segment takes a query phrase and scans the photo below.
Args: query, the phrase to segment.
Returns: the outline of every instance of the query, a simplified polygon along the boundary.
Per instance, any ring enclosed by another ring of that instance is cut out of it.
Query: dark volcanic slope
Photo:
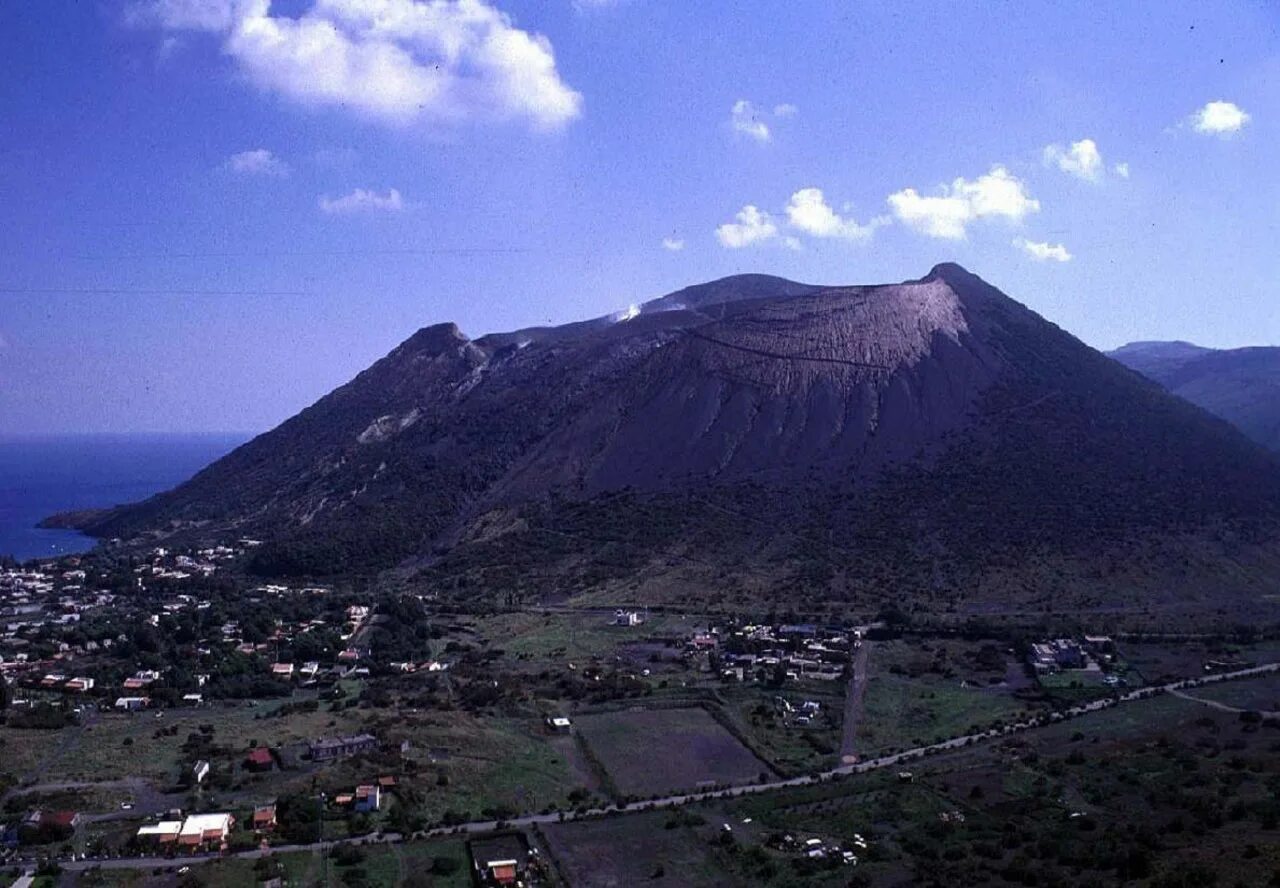
[[[1158,382],[1171,392],[1233,423],[1254,440],[1275,451],[1280,451],[1280,347],[1265,347],[1218,350],[1204,348],[1183,342],[1142,342],[1129,344],[1109,354],[1117,360]]]
[[[98,516],[86,528],[97,535],[250,533],[270,539],[257,560],[261,570],[289,573],[387,567],[411,556],[436,588],[560,593],[632,576],[645,588],[756,584],[769,591],[799,582],[809,596],[893,595],[898,589],[1029,598],[1028,587],[992,582],[1050,559],[1055,576],[1077,578],[1100,547],[1187,546],[1179,569],[1212,576],[1218,570],[1206,547],[1264,545],[1280,500],[1280,472],[1271,457],[1226,425],[1107,359],[957,266],[944,264],[921,280],[886,286],[817,288],[762,276],[726,278],[647,303],[634,317],[467,339],[452,324],[425,328],[342,388],[169,493]],[[1252,587],[1254,575],[1236,565],[1234,582]]]

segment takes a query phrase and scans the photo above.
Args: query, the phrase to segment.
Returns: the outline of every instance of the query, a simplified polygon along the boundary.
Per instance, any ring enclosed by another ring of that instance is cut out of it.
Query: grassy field
[[[873,660],[864,703],[864,713],[857,740],[859,753],[865,756],[888,750],[907,748],[966,733],[975,726],[986,726],[996,720],[1013,718],[1026,709],[1022,703],[998,689],[961,687],[957,680],[928,675],[912,678],[883,671]]]
[[[772,690],[757,684],[732,685],[719,688],[717,693],[726,702],[723,710],[752,745],[779,773],[794,774],[809,772],[830,765],[839,753],[846,682],[822,682],[790,683],[782,690]],[[786,724],[775,711],[774,696],[781,696],[796,706],[807,699],[819,702],[822,708],[819,715],[810,725]]]
[[[191,867],[190,873],[179,876],[175,867],[163,867],[160,872],[149,870],[106,870],[80,875],[78,885],[83,886],[111,886],[115,888],[159,888],[177,885],[197,885],[209,888],[239,888],[260,883],[265,877],[280,876],[290,888],[316,888],[323,885],[409,886],[429,885],[433,888],[465,888],[471,884],[468,856],[461,840],[439,839],[395,845],[370,845],[361,849],[362,860],[350,865],[340,865],[331,856],[328,861],[318,852],[277,854],[261,861],[229,858]],[[433,864],[441,856],[457,863],[451,872],[433,871]]]
[[[504,808],[514,811],[538,811],[554,804],[567,804],[567,794],[577,786],[567,756],[549,743],[538,720],[503,717],[478,717],[457,711],[416,715],[402,718],[385,733],[394,744],[407,739],[412,746],[406,757],[415,764],[416,775],[406,778],[424,797],[419,812],[434,822],[447,811],[479,818],[484,808]],[[437,783],[443,773],[446,785]]]
[[[477,637],[504,651],[511,657],[543,661],[583,661],[592,658],[611,658],[623,647],[649,637],[685,637],[694,631],[695,622],[686,617],[652,614],[640,627],[611,626],[611,617],[603,613],[563,613],[547,614],[522,612],[497,615],[481,619],[477,626]]]
[[[676,824],[676,819],[670,813],[652,812],[638,815],[547,826],[542,831],[559,870],[569,884],[579,888],[629,888],[636,885],[683,886],[690,888],[726,888],[740,884],[728,871],[713,843],[717,827],[713,822]]]
[[[632,710],[578,716],[575,725],[591,753],[598,759],[621,795],[646,796],[694,788],[705,783],[737,783],[753,781],[769,769],[704,709],[691,707],[678,709]]]
[[[166,710],[160,719],[150,712],[124,713],[106,712],[91,718],[83,725],[51,732],[0,727],[0,749],[4,749],[4,769],[26,779],[70,781],[107,781],[138,776],[160,784],[175,781],[185,756],[181,747],[189,735],[200,731],[202,725],[213,725],[212,743],[226,750],[224,765],[236,765],[252,741],[274,747],[303,742],[316,737],[361,732],[361,716],[353,709],[334,714],[323,707],[314,712],[295,712],[284,718],[270,717],[278,702],[243,706]]]
[[[1258,677],[1212,684],[1187,690],[1189,694],[1202,699],[1211,700],[1243,709],[1249,709],[1261,711],[1280,712],[1280,674],[1272,673]]]
[[[910,782],[889,773],[870,774],[728,803],[731,817],[749,817],[774,831],[847,842],[858,832],[870,842],[856,873],[868,885],[928,884],[966,886],[1129,884],[1152,886],[1269,885],[1280,870],[1280,805],[1275,794],[1280,752],[1274,730],[1241,723],[1237,717],[1169,696],[1158,696],[997,742],[983,744],[913,763]],[[727,859],[744,884],[783,886],[848,884],[848,874],[837,868],[813,867],[795,855],[780,854],[769,848],[747,848]]]

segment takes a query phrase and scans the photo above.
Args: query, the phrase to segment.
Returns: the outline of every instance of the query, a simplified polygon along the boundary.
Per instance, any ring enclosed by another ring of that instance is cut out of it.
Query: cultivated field
[[[576,719],[576,727],[591,753],[599,761],[619,794],[643,796],[674,792],[711,783],[744,783],[756,779],[769,768],[702,708],[635,710],[583,715]]]
[[[717,888],[739,884],[717,859],[717,853],[708,838],[714,837],[715,826],[673,825],[681,821],[675,813],[654,812],[631,816],[553,825],[542,828],[549,849],[567,883],[582,888],[622,888],[644,884],[688,886],[692,888]]]

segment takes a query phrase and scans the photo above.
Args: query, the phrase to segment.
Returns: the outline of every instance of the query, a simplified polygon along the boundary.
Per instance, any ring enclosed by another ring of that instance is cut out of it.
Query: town
[[[456,877],[494,885],[571,883],[578,848],[567,824],[613,808],[641,811],[680,793],[693,793],[713,808],[671,820],[681,834],[706,831],[709,854],[746,843],[766,862],[810,874],[827,865],[874,873],[896,844],[870,821],[838,833],[727,809],[724,794],[859,766],[956,738],[996,735],[1019,723],[1037,724],[1175,679],[1204,680],[1264,667],[1275,644],[1257,636],[1174,642],[1086,634],[1002,637],[998,627],[917,627],[894,612],[856,623],[616,607],[469,609],[425,591],[379,596],[346,584],[257,584],[238,567],[254,541],[190,550],[155,548],[144,556],[100,553],[6,567],[0,575],[0,671],[4,679],[2,855],[82,872],[109,861],[226,860],[279,847],[332,847],[335,869],[357,873],[385,842],[417,840],[432,849],[430,872],[444,885]],[[938,812],[942,824],[966,823],[958,807]],[[279,869],[259,861],[254,877],[267,883]],[[490,826],[455,840],[457,830],[478,820]],[[898,769],[896,786],[915,786],[916,775]],[[654,754],[671,747],[685,750],[678,760]],[[906,706],[910,722],[892,716]]]

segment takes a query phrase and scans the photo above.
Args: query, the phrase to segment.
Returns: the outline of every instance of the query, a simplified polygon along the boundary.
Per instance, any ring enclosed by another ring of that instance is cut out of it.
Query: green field
[[[834,762],[839,753],[846,682],[815,682],[791,683],[780,689],[772,689],[756,684],[729,685],[718,689],[717,694],[724,702],[723,710],[757,751],[782,774],[798,774],[820,770]],[[774,702],[775,696],[781,696],[796,706],[807,699],[819,702],[822,708],[820,715],[810,725],[788,724],[778,715]]]
[[[1241,709],[1268,712],[1280,713],[1280,674],[1274,673],[1254,678],[1207,684],[1203,686],[1187,689],[1186,693],[1196,698],[1213,701]]]
[[[394,845],[375,844],[360,847],[361,861],[350,865],[341,865],[332,856],[327,859],[319,852],[274,854],[263,860],[227,858],[192,866],[189,873],[177,876],[175,866],[162,867],[159,873],[149,869],[131,870],[101,870],[80,875],[81,886],[111,886],[121,888],[158,888],[177,884],[205,886],[209,888],[239,888],[260,883],[265,877],[280,876],[290,888],[316,888],[323,885],[363,885],[391,888],[396,886],[429,886],[433,888],[464,888],[471,885],[468,853],[460,839],[438,839]],[[453,866],[433,866],[438,857],[454,861]]]
[[[983,728],[1000,719],[1014,719],[1027,709],[1025,705],[998,689],[960,687],[959,682],[929,675],[914,678],[888,673],[878,668],[873,660],[857,742],[859,754],[865,756],[891,750],[915,747],[970,732],[973,728]]]

